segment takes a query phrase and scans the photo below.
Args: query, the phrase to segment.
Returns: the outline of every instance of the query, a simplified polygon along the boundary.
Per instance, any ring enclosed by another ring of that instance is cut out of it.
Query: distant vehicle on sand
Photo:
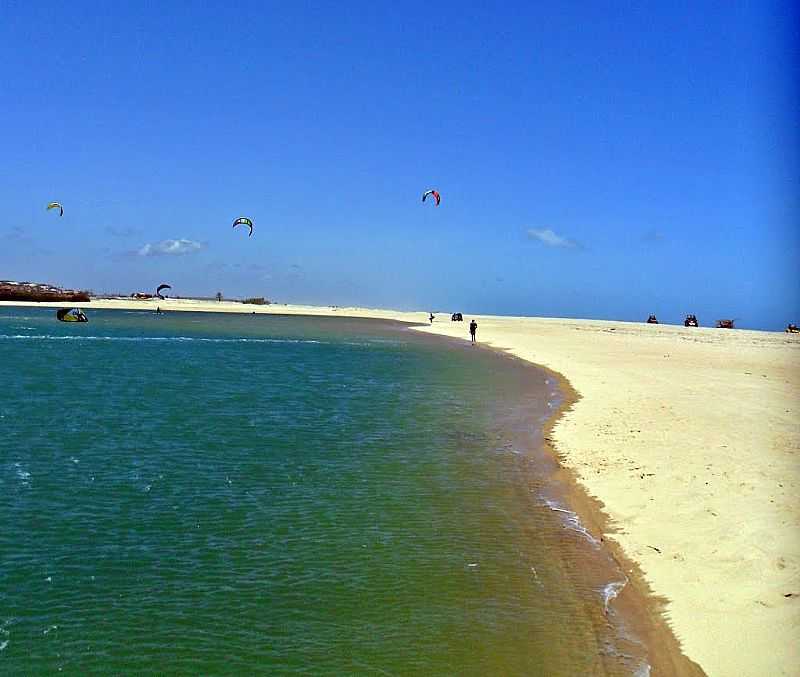
[[[799,329],[797,325],[791,323],[789,324],[788,324],[786,329],[786,333],[800,333],[800,327]]]
[[[462,313],[458,312],[460,313],[453,313],[451,317],[451,321],[459,321],[459,322],[463,321],[463,317]]]
[[[650,314],[646,322],[649,324],[657,324],[659,323],[655,314]]]
[[[684,327],[698,327],[699,325],[696,316],[692,314],[688,314],[684,321]]]
[[[716,322],[716,328],[726,328],[731,329],[735,328],[734,324],[736,320],[732,319],[721,319]]]

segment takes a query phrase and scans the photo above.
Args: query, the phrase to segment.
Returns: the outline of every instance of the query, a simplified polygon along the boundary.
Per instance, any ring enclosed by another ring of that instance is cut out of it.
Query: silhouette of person
[[[470,322],[469,329],[471,337],[471,342],[474,343],[476,342],[476,337],[477,323],[474,319]]]

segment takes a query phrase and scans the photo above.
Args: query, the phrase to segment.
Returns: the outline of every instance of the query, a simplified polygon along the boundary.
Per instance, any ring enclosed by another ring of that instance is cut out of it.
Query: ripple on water
[[[4,483],[16,487],[0,505],[0,551],[4,552],[3,605],[15,619],[12,639],[8,622],[0,626],[3,669],[12,674],[65,672],[150,672],[161,669],[198,673],[271,671],[275,673],[498,674],[628,674],[601,651],[618,643],[602,613],[613,603],[603,584],[585,573],[585,560],[601,549],[574,513],[557,500],[529,502],[530,487],[541,490],[531,436],[560,397],[541,372],[522,380],[519,365],[483,351],[479,353],[369,324],[310,322],[306,319],[254,322],[248,317],[167,317],[145,324],[144,315],[96,311],[87,327],[56,327],[50,313],[27,313],[25,323],[0,335],[0,363],[19,365],[9,372],[0,447]]]

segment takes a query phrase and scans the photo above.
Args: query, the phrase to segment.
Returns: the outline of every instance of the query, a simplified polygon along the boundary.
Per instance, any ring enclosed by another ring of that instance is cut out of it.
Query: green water
[[[357,674],[392,675],[631,674],[639,664],[621,650],[620,630],[603,615],[602,581],[588,571],[595,546],[546,498],[547,482],[534,450],[539,429],[559,395],[546,376],[479,349],[426,339],[407,329],[364,321],[277,317],[92,311],[88,325],[56,323],[53,310],[0,308],[0,674]]]

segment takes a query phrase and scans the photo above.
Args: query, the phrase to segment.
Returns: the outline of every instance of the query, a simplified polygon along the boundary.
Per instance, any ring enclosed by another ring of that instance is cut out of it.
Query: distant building
[[[74,301],[87,302],[91,300],[89,292],[61,288],[46,284],[0,280],[0,301],[20,301],[35,302]]]

